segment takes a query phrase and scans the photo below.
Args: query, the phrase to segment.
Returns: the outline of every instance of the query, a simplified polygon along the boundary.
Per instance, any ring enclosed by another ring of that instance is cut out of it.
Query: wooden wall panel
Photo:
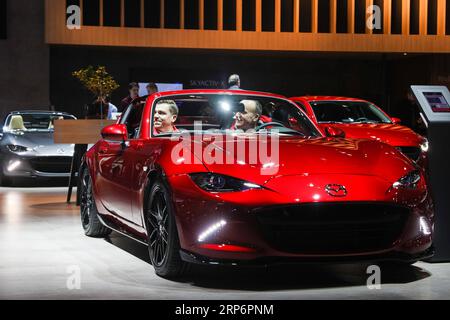
[[[437,34],[440,35],[445,35],[446,25],[446,0],[438,0],[438,8],[437,13],[438,11],[437,24]]]
[[[383,11],[383,33],[385,34],[389,34],[391,33],[392,19],[391,17],[392,13],[392,0],[384,0]]]
[[[332,33],[336,33],[337,21],[337,0],[330,0],[330,32]]]
[[[299,31],[299,22],[300,4],[300,0],[294,0],[294,9],[293,20],[294,18],[293,27],[293,32],[298,33]]]
[[[348,25],[347,29],[349,34],[354,34],[355,30],[355,0],[348,0],[348,11],[347,15],[348,19]],[[363,0],[358,0],[361,1]]]
[[[438,35],[426,35],[426,25],[420,29],[425,28],[425,32],[415,36],[409,36],[409,1],[404,0],[402,13],[403,19],[402,35],[391,35],[389,25],[390,18],[384,16],[386,34],[354,34],[354,0],[349,0],[348,15],[349,33],[317,33],[317,0],[313,0],[313,33],[298,33],[298,12],[301,8],[298,0],[294,0],[294,32],[261,32],[261,0],[256,0],[256,32],[222,31],[223,20],[219,14],[218,21],[218,30],[199,30],[110,27],[92,27],[84,26],[79,30],[68,30],[65,25],[65,0],[46,0],[46,40],[47,44],[109,46],[171,48],[232,49],[237,50],[301,51],[340,52],[413,52],[423,53],[430,52],[450,52],[450,45],[449,36],[444,35],[445,21],[445,1],[439,0]],[[200,27],[203,28],[203,7],[200,5]],[[164,5],[162,5],[161,26],[164,26]],[[390,0],[385,0],[385,8],[390,8]],[[223,12],[220,5],[217,12]],[[372,0],[363,0],[370,4]],[[200,0],[200,4],[204,4],[204,0]],[[220,4],[224,0],[218,0]]]
[[[419,34],[424,35],[428,34],[427,33],[428,13],[428,0],[420,0],[420,7],[419,26]]]

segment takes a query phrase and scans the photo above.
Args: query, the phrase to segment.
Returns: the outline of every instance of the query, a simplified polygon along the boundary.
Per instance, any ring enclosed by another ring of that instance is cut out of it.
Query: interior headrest
[[[10,124],[9,127],[10,130],[26,130],[25,126],[24,125],[23,119],[21,115],[13,115],[11,118]]]

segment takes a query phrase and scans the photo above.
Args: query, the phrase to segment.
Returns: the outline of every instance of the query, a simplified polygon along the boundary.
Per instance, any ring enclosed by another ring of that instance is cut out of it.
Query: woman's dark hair
[[[139,87],[138,83],[134,82],[131,82],[129,85],[129,90],[133,89],[135,87],[139,88]]]
[[[147,84],[146,88],[148,89],[150,88],[156,91],[158,91],[158,88],[156,84],[151,82]]]

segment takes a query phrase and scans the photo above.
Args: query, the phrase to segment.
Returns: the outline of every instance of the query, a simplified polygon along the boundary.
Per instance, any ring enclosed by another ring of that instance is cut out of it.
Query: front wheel
[[[92,237],[106,237],[111,233],[111,229],[104,226],[99,219],[98,215],[98,211],[95,202],[93,194],[92,185],[92,180],[89,173],[89,169],[85,168],[82,173],[81,181],[80,188],[81,186],[80,199],[80,206],[81,218],[82,226],[86,235]]]
[[[145,215],[146,225],[148,237],[148,248],[151,262],[157,275],[167,278],[175,278],[181,276],[186,273],[188,266],[186,262],[182,261],[179,253],[180,247],[178,233],[175,220],[174,213],[170,199],[170,194],[166,186],[160,181],[156,181],[150,189]]]

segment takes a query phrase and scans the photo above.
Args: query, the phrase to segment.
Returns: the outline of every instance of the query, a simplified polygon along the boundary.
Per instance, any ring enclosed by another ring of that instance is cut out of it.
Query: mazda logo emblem
[[[330,196],[337,197],[345,197],[347,194],[347,190],[345,187],[345,186],[337,184],[329,184],[325,186],[325,190]]]

